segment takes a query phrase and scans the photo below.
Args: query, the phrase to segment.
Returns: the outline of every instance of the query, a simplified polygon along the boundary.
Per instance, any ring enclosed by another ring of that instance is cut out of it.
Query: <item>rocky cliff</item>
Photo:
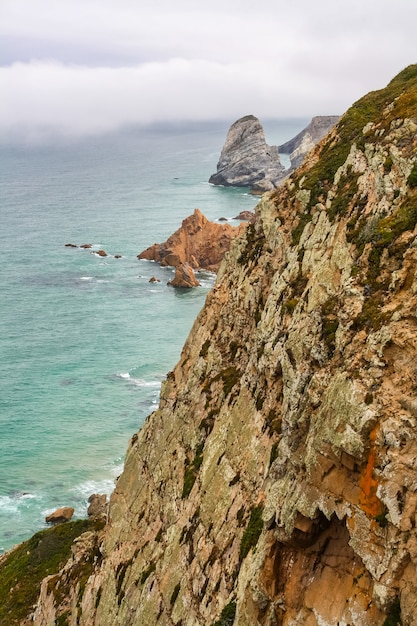
[[[258,191],[264,191],[272,189],[282,180],[285,174],[285,167],[280,163],[277,146],[269,146],[266,142],[263,128],[258,119],[251,114],[236,121],[229,129],[219,160],[216,173],[210,177],[209,182],[217,185],[250,187]]]
[[[33,619],[38,626],[56,623],[87,626],[197,626],[256,625],[310,626],[416,624],[417,606],[417,139],[417,66],[410,66],[384,89],[370,94],[354,104],[298,170],[279,189],[264,195],[256,209],[257,219],[234,244],[220,267],[216,283],[186,342],[178,365],[162,385],[160,406],[130,440],[124,470],[111,497],[107,528],[82,534],[62,571],[45,579]]]
[[[290,154],[291,168],[294,169],[301,165],[303,159],[308,152],[330,131],[340,118],[340,116],[314,116],[308,126],[286,143],[282,144],[278,147],[279,153]]]

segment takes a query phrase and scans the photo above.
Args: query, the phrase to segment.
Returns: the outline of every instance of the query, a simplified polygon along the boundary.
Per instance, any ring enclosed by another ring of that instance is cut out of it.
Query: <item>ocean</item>
[[[101,136],[36,143],[0,145],[1,220],[0,247],[0,554],[46,526],[44,516],[62,505],[75,507],[75,517],[86,517],[87,499],[93,493],[111,493],[115,478],[121,473],[128,440],[157,406],[161,381],[179,359],[181,348],[215,278],[212,274],[200,272],[201,287],[185,291],[166,286],[174,271],[149,261],[138,261],[136,255],[149,245],[165,240],[197,206],[210,220],[231,219],[243,210],[252,209],[258,200],[244,189],[215,187],[207,183],[216,166],[229,126],[234,120],[221,122],[162,124],[144,128],[132,128]],[[286,142],[308,124],[308,119],[296,120],[262,120],[267,142],[272,145]],[[92,249],[80,248],[84,244],[92,244]],[[103,248],[108,256],[96,255]],[[153,275],[161,282],[148,282]]]

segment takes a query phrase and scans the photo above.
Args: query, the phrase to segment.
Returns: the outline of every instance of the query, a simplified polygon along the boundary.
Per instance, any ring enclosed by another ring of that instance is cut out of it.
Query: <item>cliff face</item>
[[[257,219],[233,245],[220,268],[215,285],[186,342],[178,365],[163,384],[159,407],[130,442],[124,470],[111,497],[109,520],[102,534],[83,535],[62,573],[45,580],[33,621],[40,626],[54,623],[56,618],[84,626],[175,625],[329,625],[382,626],[388,615],[394,625],[400,612],[403,625],[414,625],[417,612],[417,245],[417,66],[410,66],[381,91],[370,94],[354,105],[291,178],[276,190],[264,195],[257,208]]]

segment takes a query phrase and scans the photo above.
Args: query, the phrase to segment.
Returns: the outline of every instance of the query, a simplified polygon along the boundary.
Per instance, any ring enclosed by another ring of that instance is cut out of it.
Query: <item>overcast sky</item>
[[[245,114],[254,114],[261,119],[285,117],[308,117],[319,114],[339,114],[368,91],[382,87],[405,66],[417,62],[417,0],[210,0],[204,3],[197,0],[0,0],[0,133],[5,139],[16,131],[36,135],[40,129],[51,127],[60,133],[85,134],[111,130],[127,124],[159,121],[219,119],[234,121]]]

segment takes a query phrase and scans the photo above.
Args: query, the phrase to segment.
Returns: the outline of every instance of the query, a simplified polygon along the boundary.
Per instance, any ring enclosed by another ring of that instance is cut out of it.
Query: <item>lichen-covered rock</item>
[[[74,566],[71,589],[63,597],[57,582],[69,579],[65,567],[54,585],[44,585],[34,623],[44,626],[65,610],[68,623],[93,626],[196,626],[232,623],[238,625],[375,626],[402,621],[403,626],[415,625],[417,589],[417,136],[417,66],[410,66],[385,88],[358,101],[288,180],[276,190],[264,195],[256,209],[257,218],[233,244],[220,267],[216,282],[184,346],[180,361],[162,385],[160,405],[129,443],[125,467],[111,498],[108,524],[99,541],[99,555],[87,580],[77,586]]]

